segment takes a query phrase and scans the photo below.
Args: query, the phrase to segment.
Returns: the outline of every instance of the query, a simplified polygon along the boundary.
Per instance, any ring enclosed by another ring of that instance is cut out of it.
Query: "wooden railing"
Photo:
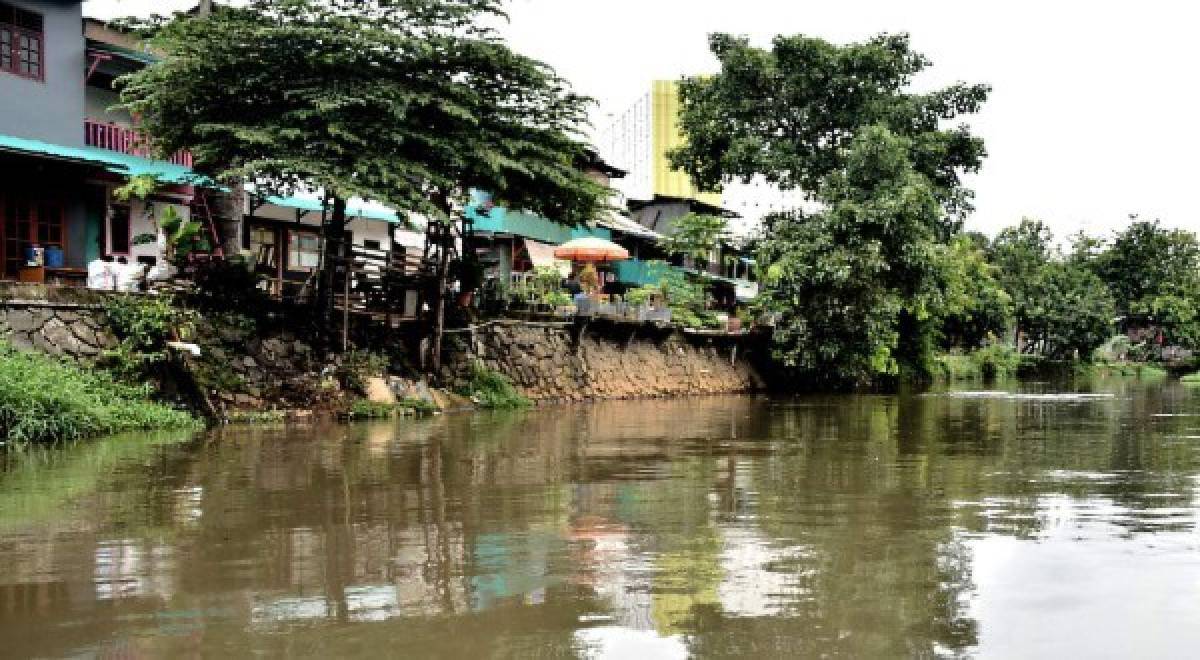
[[[138,131],[118,124],[84,119],[85,145],[145,158],[154,158],[153,154]],[[182,150],[166,158],[170,163],[186,167],[193,167],[193,157],[189,151]]]

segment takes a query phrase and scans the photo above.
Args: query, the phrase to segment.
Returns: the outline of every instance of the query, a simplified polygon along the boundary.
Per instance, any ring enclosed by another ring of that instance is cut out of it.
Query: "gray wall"
[[[45,71],[44,81],[31,80],[0,71],[0,133],[70,146],[83,146],[84,84],[86,61],[81,2],[6,0],[10,4],[42,14],[44,18],[45,41],[44,45]]]

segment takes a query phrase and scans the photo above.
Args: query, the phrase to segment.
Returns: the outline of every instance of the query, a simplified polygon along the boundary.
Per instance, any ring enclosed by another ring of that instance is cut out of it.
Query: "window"
[[[41,15],[0,2],[0,71],[38,80],[44,80],[44,43],[43,20]]]
[[[297,231],[288,231],[288,271],[311,271],[319,265],[320,257],[320,243],[317,233]]]
[[[66,249],[63,205],[55,200],[33,199],[22,195],[0,196],[0,252],[3,256],[3,276],[15,276],[26,261],[28,247],[37,245],[43,248],[52,247]]]

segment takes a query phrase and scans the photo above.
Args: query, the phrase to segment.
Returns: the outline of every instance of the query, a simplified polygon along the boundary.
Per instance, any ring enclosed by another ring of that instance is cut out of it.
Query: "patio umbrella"
[[[624,248],[610,241],[594,237],[587,237],[570,240],[554,249],[554,257],[561,259],[566,259],[578,262],[602,262],[626,260],[630,258],[629,252]]]

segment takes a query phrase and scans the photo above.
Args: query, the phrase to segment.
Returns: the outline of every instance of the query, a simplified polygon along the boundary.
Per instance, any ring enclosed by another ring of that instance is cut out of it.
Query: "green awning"
[[[594,237],[610,240],[612,235],[610,230],[602,227],[574,226],[560,223],[532,213],[510,210],[501,206],[487,207],[492,198],[490,194],[473,189],[470,202],[463,213],[472,223],[473,229],[477,232],[487,232],[499,234],[510,234],[555,245],[559,245],[575,238]]]
[[[161,183],[185,185],[200,185],[211,184],[209,180],[187,167],[163,161],[157,161],[94,147],[72,147],[0,134],[0,151],[51,158],[100,166],[113,173],[130,177],[145,175],[152,175]]]
[[[368,208],[362,205],[361,200],[352,199],[347,205],[347,217],[381,221],[393,224],[406,225],[404,221],[394,210],[383,208]],[[310,212],[322,212],[322,201],[314,198],[297,196],[287,197],[270,196],[265,199],[269,204]]]

